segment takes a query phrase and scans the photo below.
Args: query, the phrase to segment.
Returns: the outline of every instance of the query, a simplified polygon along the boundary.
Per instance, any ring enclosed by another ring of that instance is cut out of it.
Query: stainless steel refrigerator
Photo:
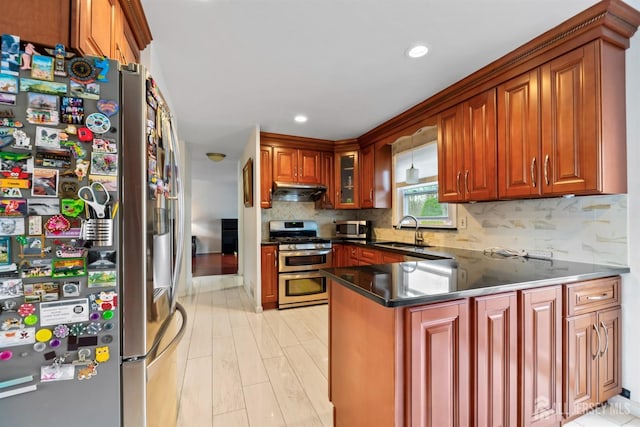
[[[23,131],[33,144],[16,149],[17,138],[2,138],[1,169],[15,165],[6,158],[32,157],[44,172],[56,170],[56,192],[43,197],[32,194],[37,180],[31,165],[22,166],[31,187],[12,191],[15,200],[0,194],[0,212],[6,200],[24,201],[25,208],[13,217],[0,215],[0,225],[8,218],[21,223],[22,233],[3,234],[0,226],[0,250],[7,244],[8,262],[3,263],[0,255],[0,426],[33,426],[37,425],[111,427],[173,426],[177,417],[177,347],[186,326],[186,312],[176,300],[184,245],[184,216],[179,147],[172,116],[159,89],[143,67],[134,64],[122,68],[114,61],[105,62],[99,58],[83,58],[75,71],[81,77],[91,71],[105,80],[86,82],[81,114],[75,116],[77,130],[84,129],[89,116],[96,111],[110,115],[108,123],[91,123],[96,132],[101,124],[103,133],[94,133],[92,140],[80,141],[81,131],[69,137],[42,165],[43,148],[33,143],[40,133],[73,130],[65,123],[52,124],[48,115],[46,124],[34,123],[33,100],[43,84],[40,80],[22,85],[22,79],[32,80],[33,72],[20,69],[14,106],[0,105],[0,115],[10,110]],[[68,207],[75,204],[80,187],[99,181],[108,189],[109,199],[104,207],[86,207],[77,217],[66,217]],[[62,119],[62,103],[68,103],[72,84],[79,95],[77,81],[56,75],[43,86],[58,91],[56,98],[46,97]],[[50,218],[70,220],[70,229],[56,234],[49,229]],[[32,216],[47,224],[41,236],[31,237]],[[72,259],[75,269],[69,278],[63,267]],[[0,137],[16,132],[7,130],[0,117]],[[107,145],[111,163],[106,166],[102,143]],[[34,257],[28,242],[39,242]],[[99,168],[109,166],[109,175],[99,175]],[[33,293],[45,285],[49,293]],[[101,218],[97,214],[102,208],[106,214]],[[65,250],[76,255],[68,259]],[[71,234],[79,226],[79,235]]]

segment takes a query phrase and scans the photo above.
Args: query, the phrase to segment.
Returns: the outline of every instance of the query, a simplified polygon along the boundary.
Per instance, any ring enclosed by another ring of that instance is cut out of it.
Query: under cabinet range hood
[[[322,197],[322,195],[326,192],[327,188],[326,186],[319,184],[307,184],[291,183],[276,181],[273,182],[272,200],[279,201],[296,201],[300,202],[309,201],[315,201]]]

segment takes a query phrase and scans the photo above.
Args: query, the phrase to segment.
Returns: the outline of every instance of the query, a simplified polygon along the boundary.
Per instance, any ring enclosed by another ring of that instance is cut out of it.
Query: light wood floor
[[[332,407],[327,397],[328,360],[327,351],[328,330],[327,305],[255,313],[243,288],[237,286],[241,279],[237,276],[194,277],[195,294],[180,298],[188,313],[188,328],[179,350],[179,365],[181,393],[178,427],[332,427]],[[631,416],[625,404],[602,408],[564,426],[569,427],[640,427],[640,420]]]

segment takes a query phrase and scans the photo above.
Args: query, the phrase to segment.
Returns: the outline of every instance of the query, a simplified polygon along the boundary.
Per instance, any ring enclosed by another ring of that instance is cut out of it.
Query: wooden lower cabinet
[[[519,425],[523,427],[543,427],[550,426],[557,427],[560,423],[562,408],[562,286],[551,286],[528,290],[520,291],[519,299],[520,367],[520,406]]]
[[[566,307],[564,361],[566,368],[564,383],[564,391],[565,419],[571,419],[588,411],[621,392],[621,344],[620,340],[621,332],[620,326],[621,312],[619,296],[620,277],[615,277],[568,285],[566,290],[567,298]]]
[[[409,392],[407,403],[408,426],[417,427],[460,427],[469,425],[469,308],[467,299],[407,309],[409,341],[407,345],[408,362],[406,379]]]
[[[472,372],[472,421],[471,425],[475,427],[517,427],[518,390],[517,386],[518,376],[518,337],[517,296],[515,292],[473,298],[473,322],[472,347],[473,351]]]
[[[266,245],[261,247],[261,301],[263,309],[272,309],[277,307],[278,301],[278,263],[277,245]]]

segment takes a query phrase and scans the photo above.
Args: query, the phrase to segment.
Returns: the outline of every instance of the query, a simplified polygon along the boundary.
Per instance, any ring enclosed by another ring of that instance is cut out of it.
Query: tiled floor
[[[243,288],[237,286],[239,278],[235,276],[194,277],[195,294],[180,298],[189,315],[188,328],[179,350],[179,365],[181,393],[178,427],[328,427],[332,426],[332,407],[327,397],[328,355],[327,305],[314,306],[280,311],[272,310],[256,314]],[[593,427],[640,426],[640,420],[630,415],[624,406],[615,405],[584,416],[566,425],[568,427]]]

